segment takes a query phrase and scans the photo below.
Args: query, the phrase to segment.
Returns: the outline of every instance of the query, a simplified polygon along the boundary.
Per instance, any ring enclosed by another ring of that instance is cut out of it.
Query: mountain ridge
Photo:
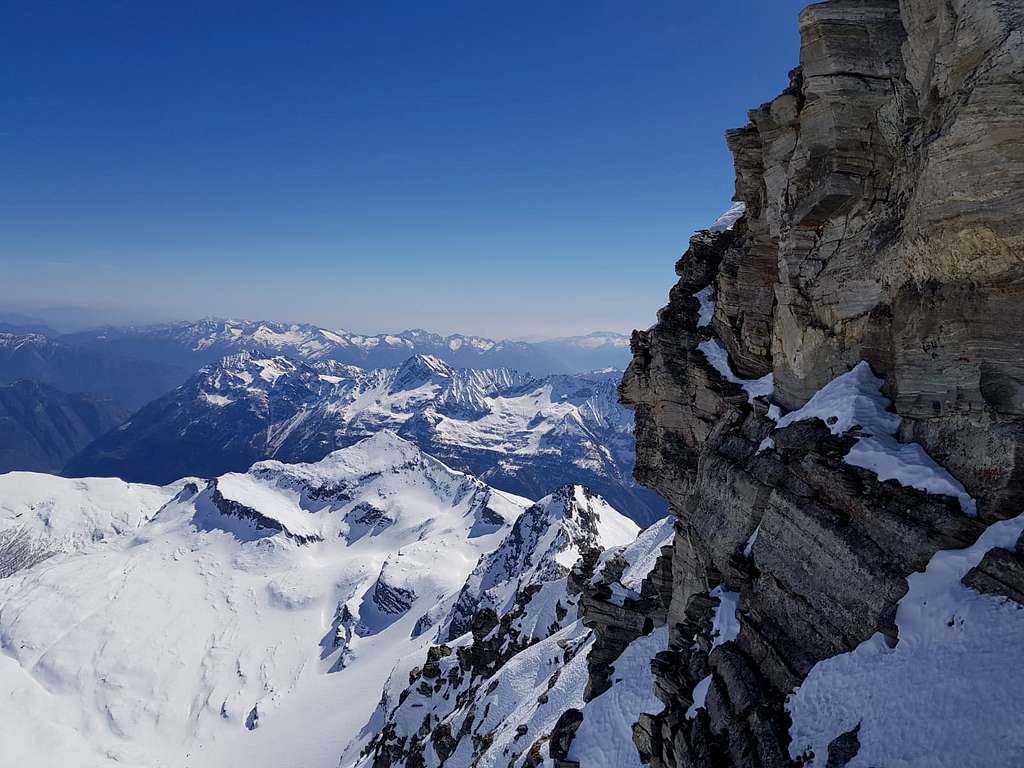
[[[235,320],[223,318],[206,318],[202,320],[139,326],[114,326],[59,336],[62,342],[94,349],[108,349],[130,357],[179,366],[200,367],[233,352],[247,350],[266,355],[283,354],[303,360],[332,359],[365,367],[393,367],[414,354],[434,355],[457,367],[512,367],[539,375],[560,372],[576,372],[613,366],[624,368],[628,360],[628,337],[623,334],[596,332],[587,335],[531,342],[493,339],[465,334],[442,335],[421,329],[411,329],[397,333],[361,334],[325,328],[307,323],[284,323],[262,320]]]
[[[127,414],[126,410],[111,401],[84,394],[71,394],[37,381],[19,380],[9,384],[0,384],[0,473],[15,470],[58,472],[69,459],[98,437],[120,423]]]
[[[281,356],[266,358],[242,351],[205,367],[184,384],[131,415],[125,423],[85,447],[65,465],[64,474],[72,476],[119,476],[133,481],[165,483],[187,475],[211,476],[245,469],[259,460],[312,461],[383,429],[392,429],[449,465],[478,476],[493,486],[534,499],[570,482],[587,485],[645,525],[663,514],[662,502],[632,482],[632,424],[627,412],[616,402],[617,374],[562,375],[534,378],[509,369],[456,369],[434,356],[411,356],[398,367],[367,370],[330,360],[297,361]]]

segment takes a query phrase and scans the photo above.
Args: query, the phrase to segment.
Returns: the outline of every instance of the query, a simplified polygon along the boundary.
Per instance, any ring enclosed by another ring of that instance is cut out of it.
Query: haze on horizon
[[[0,136],[1,309],[79,326],[220,316],[302,322],[368,333],[415,328],[510,338],[541,338],[648,327],[667,296],[672,266],[693,230],[706,226],[730,204],[733,171],[722,133],[745,122],[747,108],[786,85],[778,76],[798,62],[797,1],[712,3],[531,2],[499,7],[463,1],[424,5],[315,2],[300,15],[288,4],[100,6],[53,7],[17,2],[0,32],[7,82],[3,99],[7,119]],[[749,67],[749,49],[756,48],[759,66]]]

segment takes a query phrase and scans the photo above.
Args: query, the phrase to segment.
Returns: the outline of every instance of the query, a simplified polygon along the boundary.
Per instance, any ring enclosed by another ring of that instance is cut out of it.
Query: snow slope
[[[900,641],[891,649],[879,633],[852,651],[818,663],[786,704],[792,718],[790,755],[815,754],[811,766],[825,767],[831,740],[858,727],[859,750],[848,767],[901,766],[908,768],[963,768],[1024,765],[1024,714],[1020,706],[1020,692],[1024,686],[1024,667],[1019,663],[1024,632],[1024,609],[1007,599],[976,593],[960,581],[994,547],[1012,549],[1024,529],[1024,515],[991,525],[970,548],[936,552],[924,572],[914,573],[907,579],[909,590],[897,607],[896,620]]]
[[[183,483],[162,487],[133,484],[110,478],[72,480],[28,472],[13,472],[0,475],[0,578],[57,553],[70,552],[132,532],[150,519],[176,492]]]
[[[476,479],[450,469],[386,430],[314,464],[259,463],[247,474],[157,488],[106,480],[79,481],[35,475],[0,476],[5,527],[18,524],[58,553],[0,580],[0,715],[5,720],[4,757],[19,765],[113,766],[332,766],[372,711],[390,674],[406,675],[395,663],[429,644],[430,634],[415,631],[423,616],[455,594],[482,554],[496,547],[529,501],[497,492]]]

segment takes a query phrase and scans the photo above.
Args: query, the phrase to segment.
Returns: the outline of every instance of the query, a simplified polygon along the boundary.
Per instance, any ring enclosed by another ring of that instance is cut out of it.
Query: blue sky
[[[1,34],[0,218],[1,308],[85,307],[108,319],[168,319],[215,315],[305,321],[362,331],[396,331],[412,326],[506,337],[545,336],[649,326],[675,278],[672,269],[692,230],[706,225],[729,204],[734,179],[722,132],[745,122],[746,111],[780,92],[798,58],[797,14],[804,2],[736,0],[732,2],[467,2],[156,3],[8,2]]]

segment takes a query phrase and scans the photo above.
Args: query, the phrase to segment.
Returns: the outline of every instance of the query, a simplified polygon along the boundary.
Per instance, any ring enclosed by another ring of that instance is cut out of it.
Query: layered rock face
[[[814,4],[801,15],[801,67],[792,73],[790,89],[751,113],[751,124],[727,135],[736,162],[738,198],[748,206],[741,249],[723,249],[723,283],[714,325],[740,373],[752,376],[775,371],[775,400],[786,407],[798,407],[821,386],[863,358],[887,379],[907,434],[950,465],[969,487],[998,503],[1018,499],[1022,485],[1020,417],[1024,414],[1024,336],[1008,331],[1022,320],[1024,255],[1024,137],[1022,133],[1024,74],[1024,6],[1006,2],[858,2]]]
[[[736,199],[746,205],[746,214],[730,231],[697,233],[677,267],[678,280],[655,328],[633,335],[634,360],[622,383],[621,397],[636,414],[637,479],[669,500],[678,519],[673,549],[668,651],[658,655],[654,670],[664,713],[642,717],[635,736],[642,755],[654,766],[785,766],[808,760],[837,767],[855,760],[868,731],[842,728],[816,756],[796,754],[786,701],[819,662],[851,651],[877,633],[893,647],[901,641],[898,607],[908,592],[907,575],[924,570],[938,551],[969,547],[989,525],[1024,512],[1024,235],[1024,4],[999,0],[834,0],[808,7],[801,16],[801,61],[784,93],[750,113],[750,124],[726,135],[736,166]],[[864,447],[865,429],[837,426],[838,417],[781,419],[864,360],[881,382],[878,402],[888,399],[900,420],[882,461],[851,458]],[[1018,599],[1020,550],[997,549],[964,582],[978,591]],[[726,642],[715,641],[723,595],[735,596],[740,631]],[[909,455],[943,477],[947,493],[894,466]]]

